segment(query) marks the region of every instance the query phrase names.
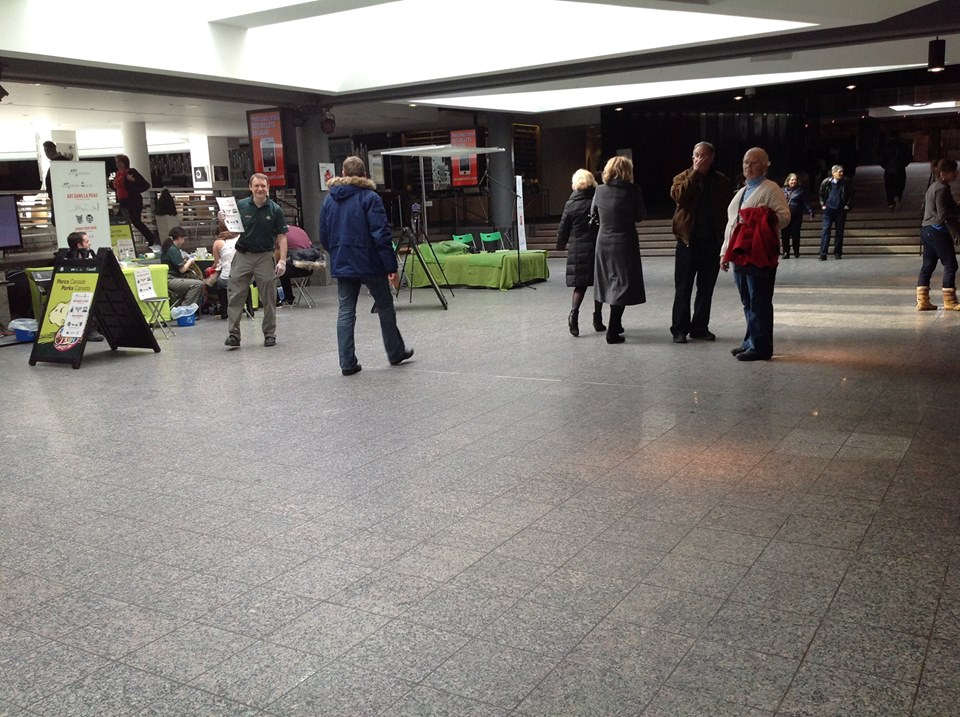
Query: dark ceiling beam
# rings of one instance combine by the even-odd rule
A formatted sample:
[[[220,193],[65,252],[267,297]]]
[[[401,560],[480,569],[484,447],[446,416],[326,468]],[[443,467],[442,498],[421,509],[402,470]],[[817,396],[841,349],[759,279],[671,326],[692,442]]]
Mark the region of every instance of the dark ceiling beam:
[[[408,84],[334,95],[232,82],[85,66],[31,59],[5,59],[3,78],[13,82],[27,82],[230,101],[256,106],[329,107],[344,104],[406,99],[413,95],[428,96],[456,93],[460,94],[511,86],[739,58],[748,56],[777,55],[800,51],[960,33],[960,0],[938,0],[914,10],[876,23],[782,34],[774,36],[570,63],[477,76]]]
[[[180,76],[121,70],[30,59],[0,58],[4,64],[3,79],[11,82],[34,83],[74,87],[182,97],[194,97],[264,106],[306,106],[315,105],[330,106],[329,97],[316,93],[287,89]]]

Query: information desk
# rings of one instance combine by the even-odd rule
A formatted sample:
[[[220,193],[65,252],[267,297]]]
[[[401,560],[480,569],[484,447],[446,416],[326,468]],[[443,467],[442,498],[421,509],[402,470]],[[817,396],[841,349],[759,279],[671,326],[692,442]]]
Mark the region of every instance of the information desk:
[[[420,245],[420,251],[438,284],[445,285],[495,288],[505,291],[517,285],[521,281],[542,281],[549,278],[546,251],[538,250],[520,251],[519,256],[522,266],[522,272],[518,271],[518,252],[514,250],[505,250],[472,254],[461,250],[465,247],[457,242],[438,242],[431,245],[433,250],[425,244]],[[416,255],[407,256],[406,272],[414,288],[430,286],[429,281]],[[436,259],[441,264],[443,274],[436,265]]]
[[[52,266],[36,268],[28,268],[24,270],[27,276],[35,317],[42,316],[44,299],[42,298],[40,289],[36,285],[34,272],[45,272],[48,276],[52,271]],[[167,282],[168,268],[166,264],[151,264],[144,268],[149,268],[156,296],[168,296]],[[123,275],[145,319],[149,320],[151,313],[151,308],[140,300],[137,291],[135,281],[135,272],[140,266],[127,266],[121,265]],[[169,302],[166,302],[161,313],[162,318],[167,321],[171,320]]]

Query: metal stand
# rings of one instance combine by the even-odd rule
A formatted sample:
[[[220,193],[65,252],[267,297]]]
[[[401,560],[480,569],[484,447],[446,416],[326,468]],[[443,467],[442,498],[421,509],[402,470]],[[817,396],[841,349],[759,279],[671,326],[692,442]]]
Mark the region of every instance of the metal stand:
[[[435,279],[430,267],[426,262],[420,249],[421,242],[427,246],[443,277],[444,283],[449,289],[449,284],[442,267],[425,233],[420,230],[420,205],[414,204],[411,208],[411,221],[412,227],[403,229],[396,250],[398,257],[402,248],[406,247],[410,250],[405,254],[401,268],[400,277],[395,293],[398,297],[403,278],[407,275],[406,268],[407,260],[411,253],[416,256],[444,310],[448,310],[448,304],[442,289]],[[412,303],[413,287],[412,281],[408,280],[409,286],[409,302]],[[451,287],[451,296],[455,295]]]
[[[537,287],[525,282],[522,277],[522,260],[519,239],[513,236],[513,223],[507,232],[511,241],[516,248],[518,267],[518,279],[513,288],[519,286],[523,288],[528,288],[537,291]],[[489,166],[483,175],[488,180],[488,194],[489,192],[489,184],[492,183],[505,190],[513,197],[515,207],[514,211],[516,211],[516,204],[519,199],[518,195],[512,188],[507,186],[495,179],[489,174]],[[511,215],[511,223],[513,219],[513,215]]]

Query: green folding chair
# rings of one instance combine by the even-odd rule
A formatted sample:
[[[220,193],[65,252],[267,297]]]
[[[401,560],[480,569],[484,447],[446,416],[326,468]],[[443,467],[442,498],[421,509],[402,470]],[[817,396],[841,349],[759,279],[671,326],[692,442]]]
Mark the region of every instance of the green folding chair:
[[[500,231],[495,231],[490,233],[481,233],[479,234],[482,246],[484,251],[496,251],[496,246],[492,250],[487,247],[492,244],[495,245],[499,243],[501,249],[505,248],[501,233]]]
[[[461,243],[468,246],[472,251],[474,247],[474,238],[472,233],[466,233],[468,234],[452,235],[452,239],[457,242]]]

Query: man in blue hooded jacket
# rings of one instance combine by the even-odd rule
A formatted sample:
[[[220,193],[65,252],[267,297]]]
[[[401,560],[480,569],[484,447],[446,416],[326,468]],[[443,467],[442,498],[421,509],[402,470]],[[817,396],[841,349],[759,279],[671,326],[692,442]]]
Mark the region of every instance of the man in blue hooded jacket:
[[[330,256],[331,276],[337,279],[339,304],[337,331],[340,368],[345,377],[359,372],[362,368],[356,359],[354,335],[357,302],[361,286],[366,286],[374,299],[380,322],[383,341],[390,364],[396,366],[414,355],[413,349],[407,349],[397,327],[395,310],[390,285],[396,281],[397,263],[384,207],[373,182],[367,177],[364,161],[354,156],[344,159],[341,176],[333,178],[328,184],[330,190],[320,213],[319,240]]]

